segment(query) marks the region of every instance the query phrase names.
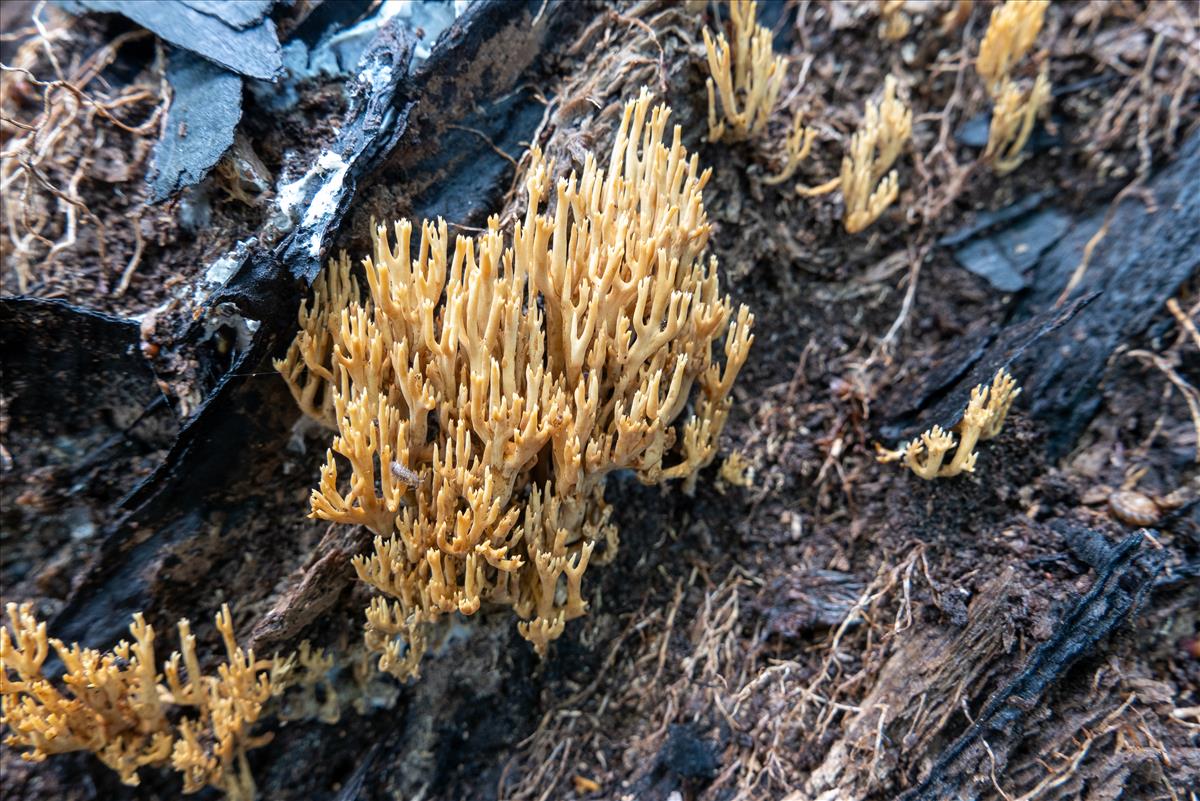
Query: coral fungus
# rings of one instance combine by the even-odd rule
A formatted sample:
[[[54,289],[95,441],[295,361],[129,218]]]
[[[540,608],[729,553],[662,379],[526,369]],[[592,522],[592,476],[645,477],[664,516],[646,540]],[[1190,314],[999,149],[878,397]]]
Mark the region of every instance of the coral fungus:
[[[769,185],[777,184],[787,180],[793,175],[801,162],[808,156],[811,151],[816,132],[815,128],[803,126],[803,114],[798,110],[794,115],[790,131],[785,140],[784,150],[786,158],[784,166],[779,173],[764,177],[763,182]]]
[[[1011,76],[1012,67],[1028,53],[1042,27],[1048,0],[1007,0],[1004,4],[994,9],[977,58],[976,67],[994,104],[987,145],[984,157],[990,160],[995,171],[1002,175],[1015,170],[1023,160],[1021,153],[1029,139],[1035,119],[1050,98],[1050,84],[1046,68],[1042,69],[1032,87],[1026,93],[1021,90]]]
[[[716,455],[716,442],[731,407],[730,389],[751,345],[752,315],[720,294],[715,259],[703,259],[710,231],[701,192],[710,174],[685,152],[677,125],[670,146],[664,140],[669,113],[646,92],[626,105],[606,171],[589,155],[581,175],[558,181],[552,211],[544,211],[552,168],[535,148],[525,183],[528,212],[506,233],[494,217],[479,239],[460,236],[452,244],[445,222],[423,222],[415,250],[409,221],[374,229],[374,253],[363,262],[370,299],[359,302],[347,259],[333,263],[317,287],[313,308],[300,311],[301,331],[278,367],[305,411],[338,430],[310,504],[314,518],[368,526],[376,535],[373,552],[354,561],[359,577],[383,593],[367,611],[366,642],[381,655],[380,667],[402,677],[414,675],[424,643],[423,625],[450,611],[473,614],[484,601],[511,606],[522,620],[518,629],[542,654],[568,621],[587,611],[580,582],[590,564],[612,559],[618,539],[603,493],[606,475],[625,468],[646,484],[693,477]],[[724,335],[724,365],[714,355],[714,342]],[[349,463],[348,482],[338,467]]]
[[[757,3],[753,0],[731,0],[729,7],[733,44],[720,33],[716,37],[705,27],[703,33],[710,76],[707,80],[709,141],[739,141],[748,139],[763,132],[780,93],[786,71],[786,59],[773,53],[771,31],[755,22]],[[817,130],[803,125],[803,114],[796,110],[783,146],[785,162],[780,172],[763,179],[766,184],[778,184],[789,179],[811,150]]]
[[[729,7],[733,41],[729,43],[723,34],[718,33],[715,38],[706,27],[703,32],[710,75],[706,82],[709,106],[709,141],[741,141],[758,134],[763,130],[780,92],[786,69],[786,59],[773,53],[771,31],[755,22],[757,2],[753,0],[732,0]],[[718,117],[718,95],[722,116]]]
[[[1028,53],[1042,27],[1046,10],[1049,4],[1048,0],[1008,0],[992,10],[989,25],[982,41],[976,64],[977,71],[984,80],[990,95],[995,99],[1002,94],[1003,84],[1009,77],[1013,65]]]
[[[1021,391],[1006,370],[1002,369],[995,376],[990,388],[980,385],[974,388],[968,405],[957,428],[961,438],[949,464],[944,464],[946,455],[956,446],[953,435],[937,426],[892,451],[877,446],[879,462],[900,461],[917,475],[926,480],[956,476],[964,472],[974,472],[977,454],[974,449],[977,442],[993,438],[1000,432],[1012,403]]]
[[[11,631],[0,627],[0,720],[10,729],[6,744],[24,749],[23,758],[42,762],[48,755],[91,750],[128,785],[139,784],[138,768],[169,765],[182,774],[185,794],[210,786],[219,788],[235,801],[250,801],[256,792],[244,752],[267,742],[271,735],[255,736],[250,732],[271,692],[268,662],[260,662],[237,645],[227,605],[215,616],[223,640],[227,656],[214,675],[201,672],[188,620],[179,621],[180,651],[172,653],[160,676],[154,648],[155,632],[139,613],[129,627],[133,642],[121,641],[112,651],[104,653],[48,638],[45,624],[37,621],[30,605],[7,604]],[[60,682],[51,681],[42,671],[52,648],[66,669]]]
[[[880,37],[886,41],[898,41],[904,38],[911,29],[911,21],[904,11],[905,0],[881,0],[878,4],[881,21],[880,30]]]
[[[1044,68],[1028,93],[1024,93],[1011,81],[1004,81],[1002,92],[996,101],[989,129],[989,137],[984,157],[992,160],[995,171],[1002,175],[1015,170],[1024,159],[1022,152],[1031,135],[1036,117],[1050,96],[1050,85]]]
[[[873,223],[898,196],[899,184],[896,171],[891,169],[906,142],[911,138],[912,124],[912,112],[896,96],[896,79],[889,75],[885,80],[884,95],[881,103],[867,102],[864,121],[852,138],[848,151],[843,159],[839,183],[845,200],[844,228],[850,233],[860,232]]]

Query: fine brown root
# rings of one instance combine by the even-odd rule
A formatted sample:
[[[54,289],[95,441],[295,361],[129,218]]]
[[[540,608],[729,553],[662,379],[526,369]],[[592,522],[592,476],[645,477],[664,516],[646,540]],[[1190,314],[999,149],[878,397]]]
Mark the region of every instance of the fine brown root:
[[[1187,405],[1195,433],[1195,462],[1200,465],[1200,390],[1179,373],[1184,359],[1181,351],[1189,342],[1200,350],[1200,334],[1194,321],[1200,314],[1200,302],[1195,303],[1186,313],[1173,297],[1165,304],[1179,325],[1179,334],[1174,343],[1160,353],[1139,349],[1129,351],[1126,355],[1160,371],[1169,382],[1168,387],[1178,391]]]
[[[517,745],[500,778],[497,796],[515,801],[559,797],[573,769],[593,778],[616,798],[616,780],[633,786],[655,768],[659,754],[675,729],[684,728],[711,742],[717,729],[737,733],[724,748],[721,769],[696,798],[781,798],[804,783],[804,773],[789,755],[789,744],[837,731],[846,718],[858,715],[872,678],[914,623],[915,595],[923,578],[931,588],[923,545],[915,545],[895,562],[880,564],[872,579],[847,598],[841,621],[812,650],[787,659],[769,658],[766,633],[745,606],[759,581],[736,568],[720,582],[704,587],[695,574],[688,580],[680,579],[660,606],[632,611],[625,626],[613,635],[612,644],[590,684],[545,713],[533,734]],[[613,750],[613,732],[599,731],[588,721],[627,710],[633,726],[619,735],[628,746],[623,754]],[[652,719],[638,714],[649,707],[657,711]],[[876,742],[874,754],[883,755],[885,748]],[[879,724],[895,715],[884,712]]]
[[[96,252],[105,274],[120,277],[115,294],[124,293],[144,251],[139,216],[131,217],[133,256],[124,264],[110,264],[108,227],[86,204],[89,183],[120,183],[141,176],[168,101],[160,63],[139,81],[116,89],[100,77],[125,45],[151,35],[141,30],[121,34],[94,52],[65,66],[67,53],[78,48],[78,38],[71,29],[73,20],[60,12],[48,14],[49,24],[43,22],[39,5],[31,35],[19,46],[11,65],[0,65],[5,78],[0,100],[0,200],[5,210],[6,261],[20,293],[35,291],[53,271],[64,252],[79,249]],[[96,163],[100,154],[116,145],[129,154],[120,174],[99,174]]]

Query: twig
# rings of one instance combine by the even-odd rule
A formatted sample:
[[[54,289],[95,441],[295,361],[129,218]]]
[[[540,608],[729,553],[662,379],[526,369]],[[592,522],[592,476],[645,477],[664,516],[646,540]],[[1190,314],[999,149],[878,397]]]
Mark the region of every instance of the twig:
[[[930,248],[929,243],[920,247],[919,252],[912,257],[908,279],[908,285],[900,312],[885,335],[875,350],[879,353],[889,353],[892,346],[900,330],[907,320],[913,305],[922,265]]]
[[[471,133],[479,137],[496,153],[507,161],[512,164],[515,169],[518,165],[516,159],[498,147],[490,137],[482,131],[471,127],[454,124],[450,124],[446,126],[448,129],[459,130]]]
[[[1196,347],[1200,350],[1200,332],[1192,318],[1200,315],[1200,302],[1198,302],[1185,314],[1176,299],[1170,298],[1166,303],[1168,310],[1175,318],[1182,329],[1181,334],[1185,332],[1190,335]]]
[[[1159,369],[1182,394],[1189,409],[1197,440],[1195,462],[1200,465],[1200,391],[1194,387],[1178,374],[1172,361],[1162,355],[1144,350],[1130,350],[1127,355]]]
[[[135,237],[135,246],[134,251],[124,271],[114,294],[117,297],[122,297],[127,290],[133,274],[140,261],[144,247],[144,239],[141,232],[140,215],[131,222]]]

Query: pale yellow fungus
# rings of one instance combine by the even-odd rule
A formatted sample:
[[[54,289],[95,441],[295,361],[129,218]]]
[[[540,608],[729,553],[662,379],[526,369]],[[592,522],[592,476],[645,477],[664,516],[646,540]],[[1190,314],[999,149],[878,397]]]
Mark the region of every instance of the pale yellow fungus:
[[[991,439],[999,433],[1013,402],[1021,391],[1005,369],[1000,369],[994,378],[990,388],[983,385],[975,387],[961,421],[955,428],[961,437],[949,464],[944,463],[947,456],[956,444],[954,435],[936,426],[892,451],[876,445],[878,461],[885,463],[899,461],[923,479],[946,478],[974,471],[977,454],[975,447],[979,441]]]
[[[801,162],[808,156],[811,151],[816,132],[814,128],[803,126],[803,112],[797,111],[794,116],[789,135],[785,141],[785,151],[786,161],[780,173],[763,178],[763,182],[770,185],[777,184],[787,180],[793,175]]]
[[[991,160],[995,171],[1002,175],[1015,170],[1024,160],[1023,150],[1029,139],[1037,116],[1050,98],[1050,84],[1044,68],[1029,93],[1024,93],[1011,81],[1005,81],[1000,95],[996,100],[990,125],[988,141],[984,157]]]
[[[898,173],[892,167],[911,136],[912,128],[912,112],[896,97],[896,79],[889,75],[885,81],[883,100],[879,104],[867,101],[864,121],[852,138],[846,155],[843,159],[839,182],[845,202],[844,226],[847,232],[856,234],[872,224],[897,197],[899,192]]]
[[[993,99],[999,98],[1014,65],[1028,53],[1043,25],[1045,13],[1049,5],[1049,0],[1007,0],[1002,5],[995,7],[992,11],[988,27],[981,44],[976,64],[977,71],[984,80],[989,93]]]
[[[359,577],[384,594],[367,609],[366,644],[380,655],[379,667],[402,677],[415,674],[425,643],[424,625],[446,613],[474,614],[484,601],[511,606],[522,620],[518,631],[542,653],[570,620],[587,612],[581,581],[589,565],[613,559],[618,539],[603,493],[607,474],[629,469],[645,484],[681,478],[689,489],[698,470],[711,462],[730,407],[731,386],[749,351],[753,316],[720,294],[715,259],[703,257],[710,231],[701,192],[710,175],[683,148],[679,126],[666,144],[668,110],[646,92],[626,106],[606,171],[589,155],[581,175],[558,181],[552,211],[545,211],[552,168],[535,148],[525,183],[528,199],[526,216],[506,232],[494,217],[480,238],[450,237],[445,222],[424,222],[414,249],[409,222],[373,229],[374,253],[363,261],[369,298],[335,306],[353,287],[347,260],[331,263],[312,310],[301,310],[301,330],[280,369],[306,413],[335,424],[337,431],[311,502],[312,517],[370,528],[376,535],[373,552],[353,562]],[[723,364],[713,353],[724,338]]]
[[[706,27],[703,32],[708,64],[711,77],[707,80],[709,141],[739,141],[747,139],[763,131],[778,97],[786,71],[786,59],[773,53],[771,31],[755,22],[757,4],[756,0],[731,0],[729,5],[733,42],[729,43],[721,32],[714,37]]]
[[[250,733],[271,693],[268,662],[260,662],[237,645],[227,605],[216,615],[216,625],[224,641],[226,660],[211,674],[201,672],[188,620],[179,621],[180,650],[170,656],[160,676],[154,648],[155,630],[137,613],[129,629],[134,642],[121,641],[112,651],[100,652],[48,638],[45,624],[36,621],[30,604],[7,604],[9,628],[0,627],[0,721],[10,729],[5,744],[23,749],[22,758],[38,762],[53,754],[90,750],[127,785],[139,785],[138,768],[170,765],[183,776],[183,792],[193,793],[209,785],[221,789],[232,801],[250,801],[256,793],[245,752],[270,740],[271,735],[256,736]],[[46,677],[41,671],[52,648],[66,671],[57,682]]]
[[[984,158],[989,161],[996,173],[1003,175],[1015,170],[1024,160],[1022,152],[1030,137],[1036,118],[1050,98],[1050,81],[1044,64],[1031,90],[1027,92],[1021,90],[1011,76],[1012,69],[1031,49],[1043,25],[1048,0],[1006,0],[1005,4],[993,9],[988,28],[982,41],[976,67],[993,102],[993,111]]]
[[[879,0],[879,12],[881,20],[880,37],[886,41],[898,41],[906,36],[911,31],[911,20],[904,11],[905,0]]]

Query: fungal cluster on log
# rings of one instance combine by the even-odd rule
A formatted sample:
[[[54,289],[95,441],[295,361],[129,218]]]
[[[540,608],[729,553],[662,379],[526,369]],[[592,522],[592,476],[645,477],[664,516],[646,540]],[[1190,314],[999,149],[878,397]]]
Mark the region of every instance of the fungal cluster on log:
[[[9,731],[6,744],[24,749],[23,758],[39,762],[51,755],[90,750],[127,785],[139,785],[138,769],[147,766],[169,766],[182,775],[184,793],[194,792],[211,785],[234,801],[253,801],[255,787],[245,752],[271,741],[271,733],[255,735],[252,730],[272,692],[270,660],[260,661],[236,643],[229,607],[224,605],[214,621],[224,643],[227,659],[212,673],[202,671],[188,620],[178,621],[180,646],[161,667],[155,654],[155,630],[138,614],[128,628],[133,642],[121,641],[112,651],[101,652],[47,637],[46,624],[35,619],[30,605],[7,604],[8,628],[0,627],[0,702]],[[65,669],[60,688],[44,668],[52,650]]]
[[[366,641],[384,669],[404,677],[416,674],[424,645],[423,626],[449,612],[473,614],[483,601],[511,606],[520,618],[519,631],[542,654],[568,621],[587,611],[580,584],[588,565],[613,559],[619,537],[603,495],[606,475],[625,468],[649,485],[679,478],[689,488],[697,471],[711,462],[732,402],[729,392],[750,348],[753,316],[721,294],[715,258],[704,258],[710,230],[701,193],[710,176],[683,147],[678,125],[668,137],[669,110],[644,90],[626,105],[605,170],[590,154],[580,175],[557,181],[552,211],[545,211],[552,167],[535,147],[526,179],[527,213],[507,232],[493,216],[483,236],[450,238],[445,221],[423,221],[416,249],[407,220],[373,230],[374,252],[363,260],[368,294],[362,300],[347,258],[332,263],[318,285],[312,307],[300,310],[301,331],[278,366],[304,411],[336,432],[312,502],[313,517],[367,527],[375,534],[374,552],[353,562],[360,578],[382,593],[367,610]]]

